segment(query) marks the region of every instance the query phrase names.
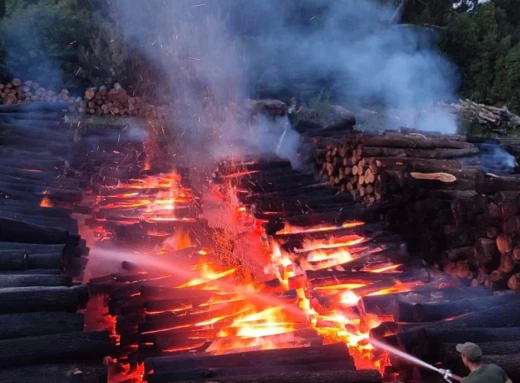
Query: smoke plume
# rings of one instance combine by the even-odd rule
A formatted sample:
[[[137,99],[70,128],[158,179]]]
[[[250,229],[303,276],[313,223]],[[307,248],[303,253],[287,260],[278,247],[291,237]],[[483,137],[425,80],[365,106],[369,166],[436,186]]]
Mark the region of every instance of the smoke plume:
[[[186,141],[197,154],[198,159],[228,155],[252,146],[260,152],[277,152],[294,160],[298,137],[283,121],[275,123],[264,121],[249,129],[231,113],[229,105],[238,104],[258,91],[275,92],[274,96],[294,85],[314,87],[326,86],[341,101],[380,105],[407,111],[402,124],[422,129],[454,133],[456,129],[454,117],[440,110],[434,115],[418,116],[418,111],[442,100],[451,102],[454,86],[453,66],[434,49],[435,35],[421,28],[394,25],[399,18],[394,7],[382,5],[375,0],[283,0],[185,0],[171,1],[149,0],[140,2],[117,0],[112,2],[127,38],[165,71],[168,84],[176,95],[175,122],[182,130]]]

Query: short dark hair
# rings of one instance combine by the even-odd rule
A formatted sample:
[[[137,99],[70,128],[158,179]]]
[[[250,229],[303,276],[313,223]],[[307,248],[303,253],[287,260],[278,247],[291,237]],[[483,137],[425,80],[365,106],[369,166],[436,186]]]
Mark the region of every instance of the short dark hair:
[[[471,358],[472,359],[468,358],[467,357],[468,361],[469,361],[474,364],[480,364],[482,360],[482,358],[480,355],[479,357]]]

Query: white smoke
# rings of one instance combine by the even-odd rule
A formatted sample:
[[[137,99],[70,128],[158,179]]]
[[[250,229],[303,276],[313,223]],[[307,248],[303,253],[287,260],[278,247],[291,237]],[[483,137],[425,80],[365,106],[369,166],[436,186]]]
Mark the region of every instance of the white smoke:
[[[144,1],[114,0],[114,5],[127,38],[137,43],[137,47],[148,55],[166,74],[165,81],[174,92],[177,102],[174,119],[192,153],[201,162],[253,147],[260,152],[275,152],[292,160],[297,160],[298,135],[281,122],[261,121],[253,130],[229,113],[228,105],[240,103],[252,94],[260,84],[282,89],[284,84],[319,84],[323,82],[342,100],[381,104],[386,107],[419,110],[442,100],[451,101],[454,82],[453,67],[434,49],[432,36],[420,29],[393,25],[395,18],[395,8],[382,5],[375,0],[283,0],[212,0]],[[457,129],[453,115],[440,111],[426,119],[412,112],[402,123],[413,127],[452,133]]]

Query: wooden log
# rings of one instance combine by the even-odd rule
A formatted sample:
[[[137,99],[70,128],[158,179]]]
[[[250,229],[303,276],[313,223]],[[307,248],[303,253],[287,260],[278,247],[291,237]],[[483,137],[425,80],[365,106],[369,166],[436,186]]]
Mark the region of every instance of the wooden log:
[[[483,327],[495,328],[506,327],[517,327],[520,322],[520,308],[516,299],[513,298],[511,303],[488,309],[475,312],[471,312],[462,316],[449,321],[437,322],[436,327],[438,329],[455,329],[460,328]]]
[[[467,157],[475,155],[479,153],[479,149],[475,147],[460,149],[446,149],[438,148],[430,150],[424,149],[406,149],[394,148],[370,147],[366,146],[362,148],[362,155],[365,157],[405,157],[412,158],[435,159],[449,159]]]
[[[63,333],[78,332],[82,331],[84,327],[84,314],[80,313],[58,312],[31,312],[33,313],[11,314],[6,314],[0,315],[0,339],[10,339],[24,337],[36,336]]]
[[[36,365],[10,368],[5,368],[0,370],[0,383],[10,383],[14,382],[21,383],[31,383],[41,381],[43,376],[46,383],[106,383],[108,380],[108,372],[107,367],[102,363],[93,364],[79,363],[75,363],[65,364],[61,363],[59,364],[40,364]]]
[[[27,243],[5,242],[0,242],[0,251],[5,252],[9,252],[15,250],[19,250],[29,255],[32,254],[37,254],[64,253],[65,249],[65,244],[49,244]]]
[[[72,360],[77,360],[82,358],[101,361],[114,350],[115,343],[110,339],[110,335],[108,331],[97,331],[93,332],[72,332],[60,334],[56,334],[0,340],[0,367],[7,367],[46,362],[64,362]]]
[[[56,229],[43,227],[13,220],[10,219],[0,218],[0,241],[5,241],[49,244],[61,244],[68,243],[71,239],[69,234],[67,231]]]
[[[327,383],[345,382],[346,383],[382,383],[382,378],[378,371],[374,370],[358,370],[354,371],[348,370],[341,370],[337,371],[331,370],[330,371],[290,372],[269,373],[249,375],[214,377],[210,378],[212,382],[221,383],[308,383],[316,382]],[[160,383],[171,382],[172,376],[168,374],[160,374],[154,373],[147,378],[150,383]],[[185,381],[185,383],[201,383],[200,379],[193,375],[192,380]]]
[[[362,135],[360,138],[360,143],[369,147],[379,147],[388,148],[433,149],[442,148],[455,149],[474,148],[473,144],[465,141],[457,140],[452,140],[449,136],[441,137],[430,137],[408,136],[391,134],[393,135]]]
[[[4,271],[0,271],[0,275],[61,275],[63,270],[59,269],[28,269],[26,270],[16,270]]]
[[[512,176],[497,176],[484,173],[480,172],[477,176],[476,180],[475,189],[478,193],[483,194],[494,194],[500,191],[520,191],[520,177]]]
[[[181,366],[196,366],[199,368],[212,369],[216,368],[221,369],[228,368],[277,366],[278,367],[293,365],[312,364],[316,366],[322,363],[343,362],[346,368],[348,366],[354,367],[353,360],[349,353],[348,348],[345,344],[338,343],[325,346],[277,349],[245,352],[239,356],[231,354],[215,355],[201,354],[169,356],[145,359],[145,371],[154,370],[153,372],[170,371]]]
[[[500,260],[499,257],[499,252],[497,248],[496,241],[488,238],[480,238],[475,241],[475,247],[474,245],[475,253],[475,262],[477,266],[482,267],[487,267],[491,269],[496,269]]]
[[[440,169],[451,170],[455,169],[460,170],[467,166],[475,166],[480,164],[478,157],[471,157],[460,159],[429,159],[417,158],[395,157],[372,157],[377,167],[380,168],[394,169],[405,168],[411,171],[417,170],[416,166],[430,167]]]
[[[34,103],[11,105],[0,105],[0,113],[17,113],[46,112],[60,112],[64,110],[68,110],[69,105],[65,102],[32,102]]]
[[[72,277],[57,275],[38,275],[16,274],[9,275],[4,275],[0,277],[0,288],[15,287],[42,286],[70,286],[72,281]]]
[[[501,296],[478,297],[439,303],[420,303],[413,305],[412,310],[403,310],[406,312],[412,312],[412,318],[402,318],[398,315],[398,320],[403,321],[430,322],[441,320],[470,312],[489,308],[511,303],[515,299],[506,295]]]
[[[81,306],[85,304],[88,299],[88,290],[87,286],[75,286],[73,287],[26,287],[6,288],[0,289],[0,313],[4,314],[13,313],[22,313],[42,311],[42,312],[55,311],[75,312]]]
[[[433,327],[429,327],[426,329],[421,330],[421,336],[430,343],[447,343],[452,342],[457,343],[472,342],[476,343],[483,342],[495,342],[520,341],[520,327],[500,328],[483,328],[479,327],[469,328],[443,329],[437,329]]]
[[[63,256],[61,253],[41,254],[26,254],[23,250],[5,251],[0,250],[0,270],[21,270],[33,268],[36,269],[61,269],[63,265]]]

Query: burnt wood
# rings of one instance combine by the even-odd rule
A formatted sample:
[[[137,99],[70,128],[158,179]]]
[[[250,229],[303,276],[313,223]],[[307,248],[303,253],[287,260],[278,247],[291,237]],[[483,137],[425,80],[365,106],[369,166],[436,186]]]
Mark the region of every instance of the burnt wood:
[[[114,350],[115,343],[110,338],[108,331],[96,331],[94,332],[75,332],[9,339],[0,341],[0,367],[8,367],[46,362],[63,362],[80,359],[96,361],[100,361]]]
[[[463,314],[498,306],[512,303],[516,300],[520,304],[520,299],[505,295],[500,296],[478,297],[458,300],[436,303],[425,303],[409,304],[401,301],[397,307],[398,309],[394,316],[395,320],[407,322],[431,322],[457,316]]]
[[[104,383],[108,382],[108,372],[107,367],[102,363],[93,364],[81,363],[60,363],[56,364],[39,364],[37,365],[0,369],[0,383],[10,383],[14,382],[21,383],[32,383],[44,380],[47,383]]]
[[[70,287],[22,287],[4,288],[0,289],[0,314],[17,313],[24,313],[42,311],[59,311],[74,312],[88,301],[88,288],[84,285]]]
[[[84,326],[84,314],[80,313],[60,312],[30,312],[32,313],[12,314],[6,314],[0,315],[0,339],[10,339],[23,337],[75,332],[79,332],[83,330]]]
[[[170,371],[175,368],[184,367],[182,368],[194,367],[206,369],[217,369],[247,367],[276,366],[281,367],[283,366],[328,363],[341,361],[346,366],[354,366],[352,358],[349,353],[348,348],[345,344],[338,343],[325,346],[317,347],[309,347],[278,349],[245,352],[237,355],[233,354],[214,355],[202,354],[170,356],[155,358],[150,358],[145,361],[145,370],[153,370],[157,372],[164,371]]]
[[[382,378],[378,371],[374,370],[342,370],[338,371],[330,370],[332,371],[308,372],[280,372],[276,373],[233,376],[225,377],[214,377],[210,375],[206,377],[213,382],[220,383],[308,383],[318,382],[325,383],[334,383],[338,382],[353,383],[382,383]],[[150,383],[164,383],[172,381],[172,377],[167,374],[153,374],[147,377]],[[194,377],[190,380],[186,380],[185,383],[200,383],[202,379]],[[202,375],[205,372],[201,371]]]
[[[32,275],[28,274],[11,274],[9,275],[2,275],[0,278],[0,288],[13,287],[41,286],[70,286],[72,282],[72,278],[67,276],[57,275],[38,275],[36,274]]]

